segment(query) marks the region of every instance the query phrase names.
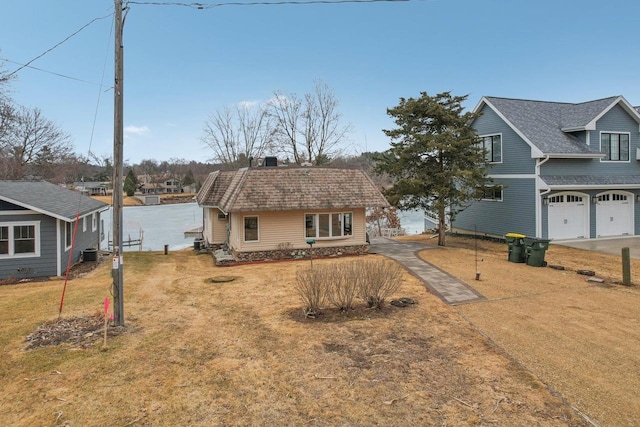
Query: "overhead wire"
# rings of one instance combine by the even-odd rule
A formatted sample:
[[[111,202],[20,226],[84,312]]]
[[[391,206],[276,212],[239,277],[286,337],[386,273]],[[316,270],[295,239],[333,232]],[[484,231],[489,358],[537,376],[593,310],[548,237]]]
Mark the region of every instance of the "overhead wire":
[[[80,82],[98,86],[105,87],[100,83],[98,83],[74,77],[48,70],[37,67],[30,65],[23,64],[6,58],[0,57],[0,61],[1,61],[17,65],[23,66],[23,68],[27,68],[35,70],[54,75],[60,77]],[[113,87],[108,87],[109,90]]]
[[[95,18],[90,21],[58,43],[45,51],[39,55],[27,62],[23,65],[17,69],[9,73],[8,73],[7,77],[10,77],[19,71],[27,67],[32,63],[45,55],[61,45],[76,35],[89,26],[95,22],[109,17],[114,15],[114,13],[109,14],[102,17]]]
[[[331,4],[362,3],[382,3],[386,2],[390,3],[401,2],[409,2],[413,0],[311,0],[307,1],[301,0],[283,0],[271,2],[265,1],[211,3],[194,3],[172,2],[157,2],[135,1],[128,1],[128,4],[162,6],[178,6],[191,8],[201,10],[211,9],[224,6],[251,6],[298,5]]]

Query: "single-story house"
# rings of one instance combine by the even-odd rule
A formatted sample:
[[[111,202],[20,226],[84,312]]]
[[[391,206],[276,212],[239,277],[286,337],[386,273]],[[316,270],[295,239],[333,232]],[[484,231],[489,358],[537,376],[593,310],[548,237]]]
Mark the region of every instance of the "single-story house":
[[[196,197],[196,201],[203,209],[203,237],[207,246],[226,245],[236,260],[244,261],[248,260],[288,258],[311,249],[307,241],[313,241],[313,254],[319,256],[346,254],[362,254],[368,251],[366,232],[366,208],[371,207],[389,207],[388,203],[371,179],[362,170],[288,166],[284,167],[254,167],[231,171],[217,171],[210,173]]]
[[[77,262],[85,249],[99,249],[100,233],[100,213],[108,208],[107,204],[93,199],[83,194],[43,181],[0,181],[0,279],[30,276],[59,276],[64,274],[70,255],[73,263]],[[73,231],[77,214],[79,218],[73,252],[71,253]]]
[[[98,196],[105,196],[109,193],[108,185],[104,183],[98,182],[84,182],[78,181],[80,182],[74,182],[73,187],[76,191],[79,191],[91,196],[97,195]]]
[[[489,175],[494,181],[494,186],[488,188],[483,199],[475,202],[456,216],[452,228],[500,236],[508,232],[517,232],[544,239],[584,239],[613,236],[627,236],[640,235],[640,160],[640,113],[623,96],[615,96],[607,98],[579,103],[550,102],[492,97],[483,97],[473,111],[481,113],[472,123],[485,150],[489,165]]]

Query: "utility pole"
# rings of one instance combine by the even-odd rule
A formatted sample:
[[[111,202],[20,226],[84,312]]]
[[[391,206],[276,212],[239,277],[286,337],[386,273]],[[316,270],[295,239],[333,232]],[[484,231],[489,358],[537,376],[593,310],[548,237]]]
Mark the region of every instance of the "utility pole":
[[[114,308],[114,320],[116,325],[124,326],[124,290],[122,252],[123,228],[123,123],[123,14],[123,0],[114,0],[115,12],[115,55],[114,92],[114,143],[113,196],[113,260],[112,269]]]

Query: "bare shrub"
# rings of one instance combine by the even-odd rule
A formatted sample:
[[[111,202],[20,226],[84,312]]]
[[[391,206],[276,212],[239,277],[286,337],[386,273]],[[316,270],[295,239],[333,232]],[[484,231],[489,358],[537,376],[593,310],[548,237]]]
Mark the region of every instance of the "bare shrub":
[[[279,250],[283,250],[287,251],[292,249],[293,247],[292,243],[290,242],[281,242],[276,245],[276,249]]]
[[[353,309],[353,303],[358,295],[359,285],[359,274],[356,262],[342,263],[326,268],[330,266],[324,266],[327,271],[325,274],[327,278],[327,301],[332,305],[340,310],[345,311]]]
[[[380,308],[384,305],[385,299],[397,292],[401,285],[402,271],[401,267],[394,262],[385,260],[376,260],[374,261],[365,261],[358,264],[358,274],[360,283],[359,288],[359,296],[366,302],[368,307],[373,308]]]
[[[315,317],[319,312],[325,300],[326,294],[326,279],[321,276],[319,269],[306,268],[297,271],[296,276],[296,283],[295,287],[304,305],[303,310],[305,317]]]

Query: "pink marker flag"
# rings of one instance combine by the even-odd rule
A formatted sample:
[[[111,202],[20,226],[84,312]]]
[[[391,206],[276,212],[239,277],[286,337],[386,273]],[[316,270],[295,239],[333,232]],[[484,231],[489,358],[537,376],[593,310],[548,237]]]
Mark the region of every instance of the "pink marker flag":
[[[104,303],[104,309],[105,317],[108,312],[109,306],[109,298],[105,298]]]
[[[115,314],[111,313],[109,318],[112,322],[114,319],[114,315]]]

